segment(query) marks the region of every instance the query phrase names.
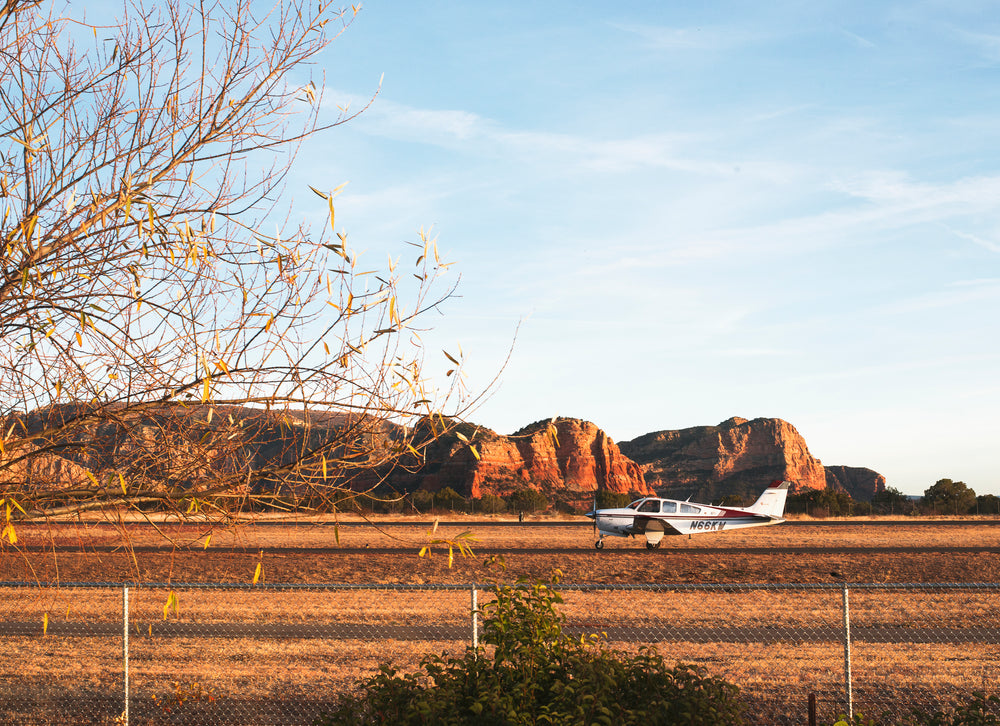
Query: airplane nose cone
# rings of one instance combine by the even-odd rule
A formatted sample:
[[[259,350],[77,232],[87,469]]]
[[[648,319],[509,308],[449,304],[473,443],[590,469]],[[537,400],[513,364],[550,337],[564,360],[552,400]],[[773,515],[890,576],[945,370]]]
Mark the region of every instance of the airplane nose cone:
[[[596,512],[595,510],[591,510],[587,512],[583,515],[585,516],[592,519],[596,518]]]

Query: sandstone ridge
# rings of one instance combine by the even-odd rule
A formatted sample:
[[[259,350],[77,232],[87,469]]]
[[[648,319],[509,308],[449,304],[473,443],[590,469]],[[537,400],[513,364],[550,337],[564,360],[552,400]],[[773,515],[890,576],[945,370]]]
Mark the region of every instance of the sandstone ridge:
[[[837,466],[836,471],[847,470],[854,473],[829,476],[821,461],[810,454],[806,443],[794,426],[778,418],[758,418],[750,420],[734,416],[716,426],[703,426],[654,432],[620,444],[622,452],[637,463],[643,471],[646,482],[662,495],[680,498],[691,497],[700,501],[711,501],[727,495],[755,497],[768,482],[778,479],[795,482],[797,491],[826,488],[829,480],[854,495],[868,499],[884,485],[884,478],[871,470]]]
[[[486,428],[463,424],[455,433],[445,435],[427,446],[426,465],[408,472],[395,472],[388,480],[398,491],[410,491],[417,488],[435,491],[446,486],[467,497],[479,498],[487,494],[503,496],[529,487],[561,501],[590,500],[599,489],[625,494],[651,495],[656,492],[645,483],[640,467],[621,453],[617,445],[593,423],[575,418],[557,418],[531,424],[510,435],[501,435]],[[455,434],[462,434],[470,443],[464,442]]]
[[[26,432],[42,432],[53,423],[84,422],[59,439],[37,438],[38,445],[25,443],[19,451],[9,446],[0,456],[0,483],[36,488],[68,488],[86,486],[92,472],[102,482],[122,471],[131,486],[152,497],[199,490],[237,480],[248,492],[268,494],[306,490],[319,473],[303,468],[276,480],[266,470],[289,465],[296,452],[314,450],[332,440],[369,442],[361,449],[376,453],[392,449],[403,436],[411,437],[421,454],[390,467],[384,458],[351,459],[353,465],[340,481],[361,491],[387,484],[400,493],[449,487],[465,497],[504,496],[523,489],[539,490],[551,501],[578,505],[592,501],[598,490],[627,495],[659,495],[708,502],[733,494],[751,501],[771,480],[782,479],[796,482],[796,490],[829,488],[848,492],[854,498],[867,500],[885,488],[885,478],[868,468],[842,466],[826,467],[811,455],[801,434],[788,422],[774,418],[731,418],[717,425],[653,432],[618,445],[594,423],[577,418],[555,418],[536,422],[506,436],[468,422],[448,422],[442,435],[440,421],[425,420],[409,431],[364,418],[354,419],[319,413],[270,413],[256,409],[191,405],[154,407],[128,419],[93,420],[87,408],[67,407],[35,412],[15,422]]]

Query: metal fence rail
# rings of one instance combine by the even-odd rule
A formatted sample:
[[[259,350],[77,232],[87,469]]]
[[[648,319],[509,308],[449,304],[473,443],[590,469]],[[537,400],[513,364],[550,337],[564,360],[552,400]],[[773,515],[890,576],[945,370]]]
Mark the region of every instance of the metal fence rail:
[[[0,583],[0,724],[308,724],[342,693],[387,660],[401,670],[418,667],[422,654],[448,652],[458,655],[476,644],[481,627],[478,605],[492,596],[486,585],[294,585],[148,584],[137,585]],[[609,647],[630,651],[651,644],[670,659],[701,665],[741,687],[754,723],[805,724],[809,693],[818,697],[821,720],[832,721],[836,714],[857,711],[891,722],[912,709],[933,710],[958,701],[976,690],[992,691],[1000,675],[1000,584],[959,584],[665,585],[560,585],[567,633],[603,633]]]

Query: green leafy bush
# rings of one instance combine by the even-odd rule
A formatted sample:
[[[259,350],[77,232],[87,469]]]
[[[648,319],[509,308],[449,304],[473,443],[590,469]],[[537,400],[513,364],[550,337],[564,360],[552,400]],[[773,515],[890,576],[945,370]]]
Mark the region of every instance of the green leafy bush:
[[[1000,726],[1000,697],[976,691],[968,701],[950,709],[928,712],[916,709],[910,711],[909,715],[900,720],[888,718],[881,722],[863,717],[859,714],[854,714],[854,719],[849,719],[843,715],[839,716],[832,726],[881,726],[881,724],[898,724],[905,726]]]
[[[524,724],[620,724],[714,726],[742,723],[743,706],[736,686],[707,674],[702,667],[680,664],[670,667],[654,648],[645,648],[635,655],[609,650],[597,635],[573,638],[563,632],[564,616],[557,609],[563,598],[547,583],[530,586],[498,585],[494,590],[495,599],[482,608],[484,619],[483,647],[467,650],[463,657],[425,656],[417,673],[402,674],[389,665],[382,665],[379,672],[364,683],[360,693],[342,695],[334,710],[313,722],[322,726],[353,724],[517,725]]]
[[[626,506],[634,499],[638,499],[638,496],[633,498],[630,493],[619,493],[606,490],[598,490],[595,496],[596,507],[599,509],[610,508],[622,508]]]
[[[486,494],[481,497],[476,504],[476,509],[481,512],[494,514],[506,511],[507,505],[505,501],[499,496],[492,494]]]
[[[464,511],[467,500],[450,487],[445,487],[434,493],[433,500],[434,507],[439,510],[452,511],[457,510]]]
[[[505,497],[508,510],[514,512],[526,512],[531,513],[548,509],[550,503],[547,497],[542,493],[532,489],[523,489],[512,493]]]

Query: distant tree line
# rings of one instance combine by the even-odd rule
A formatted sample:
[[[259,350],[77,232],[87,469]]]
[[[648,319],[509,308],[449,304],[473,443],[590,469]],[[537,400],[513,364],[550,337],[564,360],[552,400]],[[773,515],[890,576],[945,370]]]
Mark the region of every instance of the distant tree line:
[[[887,487],[874,495],[870,501],[853,499],[846,491],[830,489],[802,491],[789,495],[786,508],[787,514],[803,514],[814,517],[833,517],[879,515],[948,515],[991,514],[1000,516],[1000,497],[992,494],[978,495],[964,482],[941,478],[919,498],[906,495],[894,487]],[[384,486],[373,491],[360,494],[346,494],[332,502],[333,508],[342,511],[357,511],[373,514],[434,514],[455,513],[476,514],[533,513],[552,511],[573,514],[584,513],[579,504],[552,497],[533,489],[522,489],[503,496],[487,494],[477,498],[465,497],[449,486],[436,491],[418,490],[404,494]],[[599,508],[623,507],[642,496],[636,492],[620,493],[601,490],[596,492],[592,504]],[[747,507],[753,502],[738,494],[730,494],[713,501],[716,506]]]
[[[488,493],[476,498],[465,497],[450,487],[444,487],[436,491],[419,490],[404,494],[384,485],[374,491],[351,495],[345,495],[333,502],[333,506],[340,511],[356,511],[375,514],[435,514],[452,513],[485,514],[522,513],[527,514],[550,511],[572,514],[581,514],[592,505],[588,503],[583,510],[578,503],[571,503],[563,499],[552,497],[533,489],[522,489],[503,496]],[[642,496],[638,492],[620,493],[601,490],[596,493],[593,504],[600,508],[623,507]]]
[[[874,495],[871,501],[855,500],[847,492],[829,489],[800,492],[789,495],[785,511],[790,514],[805,514],[816,517],[837,516],[892,515],[937,515],[1000,514],[1000,498],[992,494],[978,495],[964,482],[945,478],[939,480],[925,491],[921,498],[909,497],[893,487],[887,487]]]

